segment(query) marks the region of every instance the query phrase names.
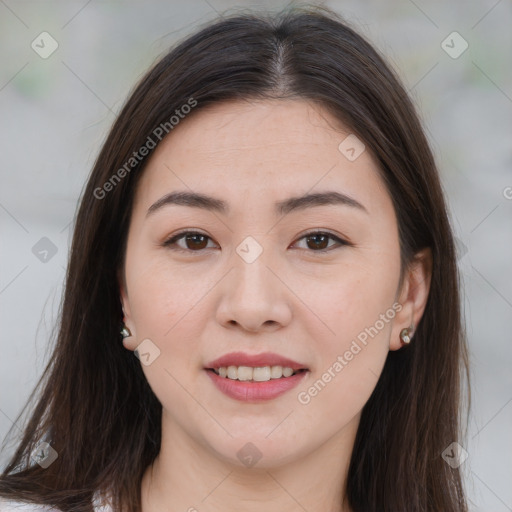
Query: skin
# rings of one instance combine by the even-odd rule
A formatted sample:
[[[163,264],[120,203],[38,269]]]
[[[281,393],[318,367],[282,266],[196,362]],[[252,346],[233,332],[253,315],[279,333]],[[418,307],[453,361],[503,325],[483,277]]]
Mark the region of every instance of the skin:
[[[133,335],[124,340],[125,349],[133,350],[148,337],[161,353],[149,366],[141,365],[150,385],[163,407],[161,453],[145,473],[141,486],[143,511],[280,511],[349,511],[344,489],[350,457],[362,409],[374,389],[388,353],[401,347],[399,331],[419,322],[427,300],[431,268],[431,253],[424,250],[405,272],[400,289],[400,257],[397,223],[393,204],[368,148],[354,161],[349,161],[337,148],[350,131],[319,106],[303,100],[262,100],[222,102],[188,115],[155,150],[137,188],[129,231],[126,258],[120,290],[125,322]],[[260,403],[245,403],[227,397],[212,384],[203,367],[210,361],[233,350],[254,354],[271,351],[305,364],[310,370],[299,386],[275,399]],[[343,368],[308,404],[299,403],[298,392],[308,390],[350,347],[355,338],[398,302],[402,308]],[[359,201],[367,211],[344,205],[321,205],[276,216],[273,203],[294,196],[333,189]],[[227,215],[182,205],[167,205],[146,217],[147,209],[165,194],[176,190],[200,192],[225,200],[231,209]],[[249,265],[235,249],[249,235],[264,248],[260,256]],[[176,241],[185,253],[161,244],[183,229],[200,232],[209,238]],[[256,446],[262,457],[253,467],[246,467],[236,455],[249,442]],[[311,230],[328,231],[353,245],[340,245],[333,239],[303,238]]]

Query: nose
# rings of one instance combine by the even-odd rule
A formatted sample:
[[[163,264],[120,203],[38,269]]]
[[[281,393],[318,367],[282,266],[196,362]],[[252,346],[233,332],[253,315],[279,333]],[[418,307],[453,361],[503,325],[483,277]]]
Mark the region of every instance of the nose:
[[[232,260],[234,267],[223,282],[222,297],[217,312],[217,320],[225,327],[238,327],[250,332],[266,331],[267,332],[279,329],[290,322],[292,315],[290,304],[292,294],[285,284],[283,279],[271,265],[267,265],[264,251],[254,262],[248,263],[235,253]]]

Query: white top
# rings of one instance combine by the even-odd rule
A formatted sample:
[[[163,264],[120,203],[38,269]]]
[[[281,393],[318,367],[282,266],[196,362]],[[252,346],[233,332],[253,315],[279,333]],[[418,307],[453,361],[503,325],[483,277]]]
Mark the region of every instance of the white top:
[[[60,510],[47,505],[41,505],[18,501],[9,500],[0,496],[0,512],[60,512]],[[113,512],[110,504],[105,500],[102,504],[100,501],[99,494],[96,492],[93,498],[94,512]]]

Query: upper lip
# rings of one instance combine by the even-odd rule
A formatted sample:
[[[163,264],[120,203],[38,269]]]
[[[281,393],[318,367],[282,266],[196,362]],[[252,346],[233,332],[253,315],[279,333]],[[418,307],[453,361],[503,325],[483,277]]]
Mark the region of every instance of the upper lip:
[[[205,368],[210,369],[214,369],[222,367],[235,366],[263,367],[268,366],[279,366],[292,368],[293,370],[308,369],[305,365],[275,353],[267,352],[253,355],[242,352],[233,352],[222,356],[208,363]]]

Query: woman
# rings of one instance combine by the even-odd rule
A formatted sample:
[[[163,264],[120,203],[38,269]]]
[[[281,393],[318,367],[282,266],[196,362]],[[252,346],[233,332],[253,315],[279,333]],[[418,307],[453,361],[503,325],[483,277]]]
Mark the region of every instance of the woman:
[[[416,511],[467,511],[459,467],[446,463],[441,453],[459,438],[460,386],[468,362],[462,333],[454,243],[435,162],[413,106],[399,80],[370,45],[330,10],[314,7],[288,10],[277,16],[243,15],[219,20],[183,41],[149,71],[128,99],[103,146],[80,203],[72,245],[58,341],[42,381],[42,391],[17,450],[0,478],[4,507],[28,502],[67,511],[111,510],[120,511],[201,510]]]

